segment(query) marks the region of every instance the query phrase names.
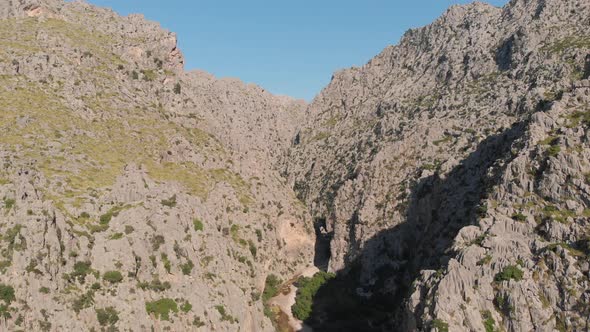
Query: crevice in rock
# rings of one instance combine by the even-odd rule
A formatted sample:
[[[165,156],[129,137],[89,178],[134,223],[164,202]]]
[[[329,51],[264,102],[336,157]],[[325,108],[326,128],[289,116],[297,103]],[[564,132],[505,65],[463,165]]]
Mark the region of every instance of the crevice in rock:
[[[499,70],[504,71],[511,69],[512,65],[512,58],[514,50],[515,44],[516,39],[514,34],[512,36],[505,40],[500,46],[496,52],[495,60],[498,66]]]
[[[327,271],[331,255],[331,246],[330,244],[333,236],[333,232],[328,232],[326,225],[326,218],[317,218],[314,222],[314,227],[316,238],[315,244],[314,265],[319,269],[323,271]]]
[[[588,54],[587,56],[586,54],[585,61],[584,72],[582,77],[583,79],[587,79],[590,78],[590,54]]]

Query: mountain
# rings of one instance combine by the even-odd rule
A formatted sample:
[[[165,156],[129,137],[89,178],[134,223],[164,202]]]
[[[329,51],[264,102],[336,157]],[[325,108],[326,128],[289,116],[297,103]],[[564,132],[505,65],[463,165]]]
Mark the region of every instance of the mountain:
[[[267,274],[293,275],[311,264],[313,252],[312,228],[308,214],[283,181],[271,162],[286,152],[305,103],[283,97],[276,97],[255,86],[228,79],[219,80],[205,73],[183,71],[183,57],[176,45],[176,36],[137,15],[124,16],[80,2],[46,1],[3,1],[0,7],[0,81],[0,154],[3,166],[0,172],[1,282],[3,330],[41,331],[100,330],[183,330],[196,329],[273,331],[271,321],[265,318],[261,298]]]
[[[502,9],[481,3],[452,7],[431,25],[406,32],[399,45],[389,47],[364,66],[338,72],[307,109],[307,118],[284,164],[284,172],[300,199],[307,204],[316,226],[319,249],[314,262],[341,275],[318,293],[309,323],[319,331],[345,330],[388,331],[434,330],[443,331],[523,331],[584,330],[588,328],[588,208],[590,189],[588,182],[587,120],[590,67],[590,4],[586,1],[535,1],[513,0]]]
[[[398,45],[388,47],[364,66],[339,71],[311,103],[268,94],[264,89],[232,79],[219,79],[203,71],[186,71],[175,35],[138,15],[122,16],[80,1],[42,0],[5,0],[0,3],[0,295],[0,329],[11,331],[296,331],[579,331],[589,329],[590,303],[590,3],[585,0],[511,0],[503,9],[478,2],[451,8],[430,25],[408,31]]]

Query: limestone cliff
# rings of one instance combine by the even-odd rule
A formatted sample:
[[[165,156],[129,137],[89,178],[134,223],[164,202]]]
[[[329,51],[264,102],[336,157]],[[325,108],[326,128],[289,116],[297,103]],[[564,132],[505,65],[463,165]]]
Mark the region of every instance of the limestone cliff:
[[[315,263],[341,276],[319,293],[310,323],[319,330],[428,330],[451,331],[512,330],[582,330],[587,328],[587,295],[587,276],[585,242],[588,200],[584,176],[586,169],[585,124],[587,78],[590,74],[590,5],[587,1],[513,0],[502,9],[481,3],[452,7],[431,25],[406,32],[399,45],[389,47],[364,66],[338,72],[307,109],[307,120],[296,136],[283,170],[300,199],[305,202],[314,219],[317,236]]]
[[[292,275],[312,264],[312,227],[307,213],[274,169],[273,158],[278,158],[288,147],[304,103],[281,97],[276,97],[255,86],[183,70],[183,56],[176,46],[176,36],[136,14],[126,17],[79,2],[45,1],[3,1],[0,5],[0,153],[0,226],[2,231],[0,273],[2,330],[45,331],[100,330],[170,330],[267,331],[275,329],[265,316],[260,298],[267,274]]]

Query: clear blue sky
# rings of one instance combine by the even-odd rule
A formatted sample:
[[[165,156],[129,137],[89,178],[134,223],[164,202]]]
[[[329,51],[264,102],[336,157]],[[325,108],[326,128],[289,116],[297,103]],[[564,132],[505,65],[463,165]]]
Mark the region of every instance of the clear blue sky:
[[[234,0],[89,0],[90,3],[111,8],[121,14],[142,13],[149,19],[160,22],[162,26],[178,34],[180,47],[186,57],[186,69],[201,69],[220,77],[236,77],[244,81],[256,83],[271,92],[310,100],[329,82],[333,72],[340,69],[364,64],[388,45],[395,44],[407,29],[422,26],[431,22],[453,4],[472,2],[463,0]],[[492,5],[503,6],[508,0],[489,0]]]

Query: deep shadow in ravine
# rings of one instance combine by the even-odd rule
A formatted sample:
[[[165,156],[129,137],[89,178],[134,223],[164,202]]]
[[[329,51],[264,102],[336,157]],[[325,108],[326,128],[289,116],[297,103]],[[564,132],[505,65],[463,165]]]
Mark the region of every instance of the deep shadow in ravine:
[[[411,313],[404,308],[412,289],[412,283],[422,270],[440,270],[445,268],[451,255],[450,248],[459,230],[465,226],[477,223],[478,214],[490,188],[498,183],[503,165],[513,157],[511,150],[513,143],[524,134],[526,123],[517,123],[504,132],[490,136],[479,144],[477,149],[452,170],[443,179],[436,174],[418,181],[412,188],[406,213],[406,222],[381,232],[365,243],[356,260],[334,279],[321,287],[314,299],[312,315],[304,322],[316,331],[393,331],[428,330],[430,326],[414,322],[414,317],[420,317],[426,308],[421,304]],[[376,277],[371,285],[361,282],[367,276],[367,272]],[[384,262],[375,266],[378,261]]]

